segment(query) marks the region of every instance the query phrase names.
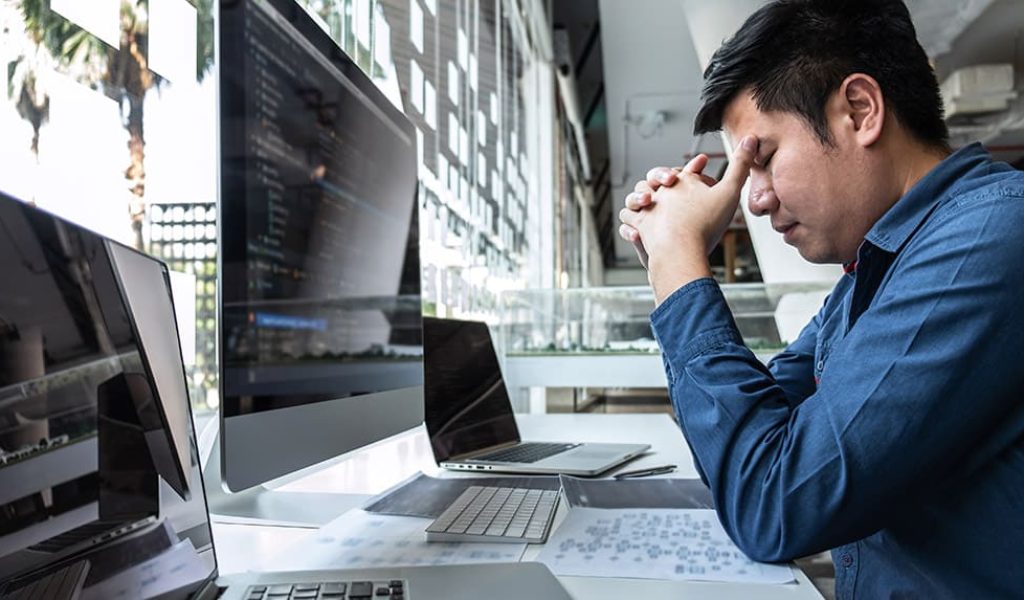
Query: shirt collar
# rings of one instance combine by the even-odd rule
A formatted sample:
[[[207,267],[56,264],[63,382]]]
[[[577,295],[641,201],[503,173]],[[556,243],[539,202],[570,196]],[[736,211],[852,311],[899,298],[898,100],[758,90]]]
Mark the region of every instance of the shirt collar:
[[[897,253],[928,216],[941,202],[952,195],[953,187],[963,175],[989,159],[988,153],[979,142],[964,147],[944,159],[923,177],[876,222],[865,237],[866,241],[887,252]]]

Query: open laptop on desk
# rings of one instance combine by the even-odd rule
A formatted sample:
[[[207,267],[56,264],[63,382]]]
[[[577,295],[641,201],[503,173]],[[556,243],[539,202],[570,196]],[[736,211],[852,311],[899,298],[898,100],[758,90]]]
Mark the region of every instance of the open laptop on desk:
[[[153,381],[163,381],[158,393],[169,396],[185,389],[177,338],[173,340],[178,381],[171,381],[164,362],[146,352],[160,347],[145,318],[150,305],[136,306],[142,311],[135,316],[125,299],[136,296],[136,282],[122,278],[143,255],[0,193],[0,318],[0,581],[80,555],[112,539],[140,538],[159,545],[161,497],[188,501],[194,483],[188,463],[188,403],[166,413]],[[167,285],[164,265],[144,257],[148,269],[145,284]],[[173,309],[165,293],[164,306],[173,328]],[[144,349],[143,339],[154,342]]]
[[[552,442],[521,442],[510,401],[487,325],[481,322],[424,317],[425,422],[435,459],[441,467],[456,470],[491,471],[588,476],[597,475],[640,455],[651,447],[647,444]]]

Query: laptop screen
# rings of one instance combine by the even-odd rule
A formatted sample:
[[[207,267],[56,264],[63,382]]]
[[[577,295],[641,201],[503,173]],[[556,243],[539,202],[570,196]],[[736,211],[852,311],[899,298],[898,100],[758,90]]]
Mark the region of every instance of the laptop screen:
[[[162,361],[156,370],[168,375],[167,348],[145,348],[139,339],[139,319],[172,330],[177,372],[172,375],[184,379],[172,304],[168,301],[132,306],[126,294],[125,259],[132,263],[133,278],[148,270],[150,281],[167,282],[163,263],[115,244],[100,236],[0,193],[0,419],[0,597],[64,568],[88,567],[81,571],[85,588],[82,598],[147,598],[171,591],[184,597],[216,572],[192,421],[171,431],[160,401],[185,403],[170,414],[188,416],[188,398],[179,380],[169,389],[153,376],[152,358]]]
[[[431,318],[424,317],[425,416],[425,421],[435,458],[438,462],[503,443],[520,441],[519,435],[508,394],[502,376],[487,324],[482,322]]]

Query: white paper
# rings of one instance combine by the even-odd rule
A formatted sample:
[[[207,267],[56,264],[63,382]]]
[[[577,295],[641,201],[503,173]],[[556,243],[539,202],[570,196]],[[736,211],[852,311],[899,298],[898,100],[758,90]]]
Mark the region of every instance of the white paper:
[[[277,570],[290,570],[379,567],[504,562],[519,561],[525,549],[526,544],[426,542],[425,530],[432,519],[379,515],[360,510],[352,510],[318,530],[312,539],[306,538],[292,548],[288,548],[272,562]]]
[[[120,47],[120,0],[91,0],[87,1],[77,0],[51,0],[50,8],[116,49]]]
[[[148,67],[176,85],[196,83],[197,43],[197,10],[186,0],[149,0],[149,34]]]
[[[551,536],[537,559],[558,575],[675,580],[695,580],[752,583],[786,583],[795,580],[790,567],[754,562],[744,555],[728,537],[712,509],[613,509],[572,508],[565,520]]]
[[[176,544],[172,549],[82,591],[81,600],[105,600],[151,598],[178,588],[205,579],[210,573],[213,567],[205,565],[189,539]]]

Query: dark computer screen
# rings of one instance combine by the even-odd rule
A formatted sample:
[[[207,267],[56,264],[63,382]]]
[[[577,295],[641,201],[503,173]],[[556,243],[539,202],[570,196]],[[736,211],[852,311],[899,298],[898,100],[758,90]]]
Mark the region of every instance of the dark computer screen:
[[[186,395],[159,385],[150,360],[166,349],[144,348],[134,315],[144,314],[178,341],[169,287],[161,291],[169,298],[156,313],[149,307],[132,307],[125,291],[124,275],[114,254],[133,254],[161,282],[166,269],[159,261],[114,244],[98,235],[0,193],[0,427],[0,584],[16,585],[55,565],[88,557],[92,566],[85,583],[89,588],[129,571],[133,563],[149,562],[172,548],[192,566],[181,585],[205,579],[213,570],[212,546]],[[171,435],[166,416],[161,414],[161,402],[177,402],[185,427]],[[105,545],[123,540],[133,551],[106,553]],[[185,443],[184,464],[168,466],[178,455],[173,443]],[[180,350],[175,342],[173,350],[178,366],[176,376],[183,379]]]
[[[219,203],[221,431],[223,482],[236,492],[412,428],[422,423],[422,329],[419,263],[416,140],[414,126],[294,0],[221,0],[219,13],[220,197]]]
[[[425,373],[425,421],[435,458],[439,461],[499,444],[520,440],[509,397],[502,376],[487,324],[482,322],[431,318],[424,318]]]
[[[422,385],[421,309],[414,129],[321,29],[291,0],[257,0],[248,2],[222,2],[220,18],[221,120],[221,198],[220,202],[222,409],[226,417]]]

